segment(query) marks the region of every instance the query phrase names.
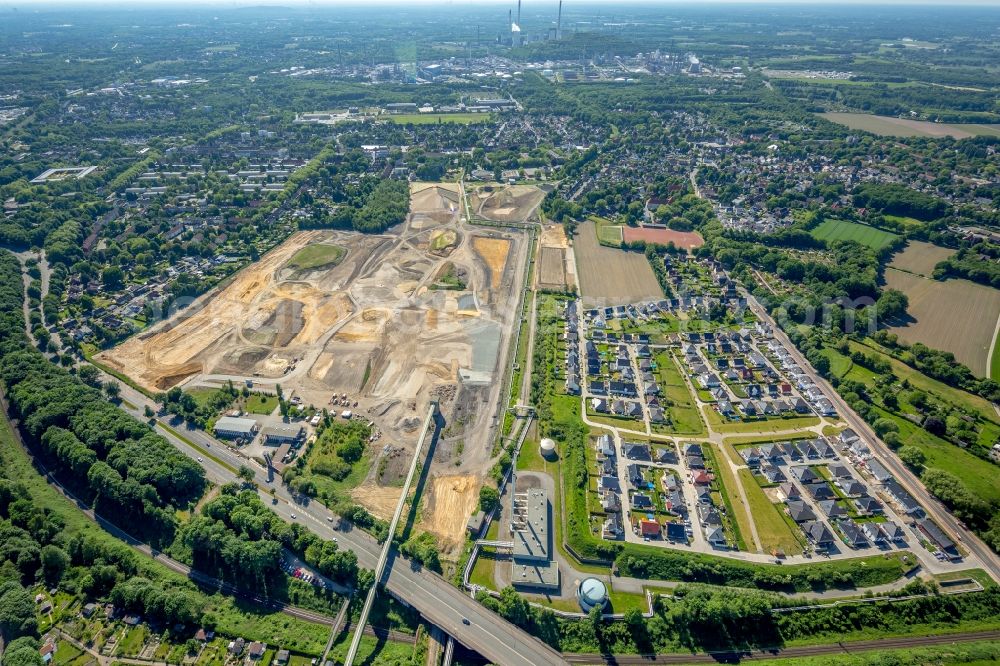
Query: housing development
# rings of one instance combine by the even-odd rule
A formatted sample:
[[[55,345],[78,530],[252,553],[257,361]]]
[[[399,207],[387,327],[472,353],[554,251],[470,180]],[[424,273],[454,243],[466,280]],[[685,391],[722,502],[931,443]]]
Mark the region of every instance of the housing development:
[[[526,1],[506,5],[83,7],[0,8],[0,406],[0,665],[5,666],[276,666],[624,663],[960,664],[1000,661],[1000,237],[1000,10],[991,4],[952,6],[588,4]]]

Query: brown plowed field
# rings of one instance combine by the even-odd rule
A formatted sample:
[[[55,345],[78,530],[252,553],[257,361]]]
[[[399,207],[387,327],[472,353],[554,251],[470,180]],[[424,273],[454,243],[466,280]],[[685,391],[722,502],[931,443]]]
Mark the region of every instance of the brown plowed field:
[[[539,286],[543,288],[556,289],[561,290],[565,288],[565,250],[557,247],[542,247],[541,251],[539,275]]]
[[[929,277],[933,274],[934,267],[940,262],[955,254],[955,250],[942,247],[920,241],[910,241],[902,252],[895,255],[889,265],[900,270]]]
[[[663,293],[650,266],[643,253],[627,251],[598,245],[594,222],[588,222],[580,225],[574,240],[574,248],[582,296],[586,307],[619,304],[663,298]]]
[[[1000,309],[1000,290],[995,289],[964,280],[950,279],[943,282],[932,280],[889,268],[885,274],[887,286],[904,292],[909,298],[908,312],[914,320],[904,325],[893,326],[890,330],[908,342],[919,342],[933,348],[952,352],[960,362],[966,365],[979,377],[988,376],[987,360]]]

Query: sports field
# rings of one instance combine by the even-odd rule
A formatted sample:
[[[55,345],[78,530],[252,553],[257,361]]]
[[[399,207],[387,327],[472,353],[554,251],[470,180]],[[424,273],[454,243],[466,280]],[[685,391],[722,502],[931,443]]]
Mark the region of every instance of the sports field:
[[[704,245],[704,238],[697,232],[685,232],[668,229],[659,229],[628,227],[623,227],[624,242],[630,242],[642,241],[664,245],[672,243],[678,248],[693,249]]]
[[[811,234],[816,238],[827,241],[855,241],[877,250],[899,237],[895,234],[878,229],[869,226],[841,220],[828,219],[812,230]]]
[[[1000,136],[1000,124],[951,124],[905,119],[861,113],[851,113],[831,112],[819,114],[826,119],[853,129],[866,131],[885,136],[916,137],[950,137],[958,139],[969,138],[973,136]]]

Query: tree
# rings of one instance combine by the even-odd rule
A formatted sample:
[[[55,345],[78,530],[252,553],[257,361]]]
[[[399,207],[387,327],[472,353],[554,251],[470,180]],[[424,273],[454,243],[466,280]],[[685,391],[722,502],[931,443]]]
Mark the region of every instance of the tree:
[[[28,636],[23,636],[12,641],[8,644],[4,653],[2,662],[4,666],[43,666],[44,663],[39,653],[40,644],[35,638]]]
[[[17,582],[10,581],[0,585],[0,641],[6,642],[24,636],[36,634],[38,628],[33,600],[27,590],[20,586]]]
[[[926,431],[937,436],[944,436],[946,433],[946,425],[943,420],[935,416],[928,416],[924,421],[923,426]]]
[[[916,473],[920,473],[923,468],[926,461],[926,456],[921,450],[912,445],[908,445],[898,449],[898,456],[908,467]]]
[[[117,401],[120,397],[121,389],[118,383],[113,380],[109,380],[104,385],[104,390],[108,397],[112,402]]]
[[[239,478],[243,481],[244,485],[252,485],[254,481],[255,475],[254,470],[247,465],[241,465],[238,470],[237,474]]]
[[[530,607],[525,599],[511,586],[507,586],[501,591],[500,595],[499,614],[510,622],[520,627],[526,627],[531,613]]]
[[[102,281],[105,288],[111,290],[117,290],[122,286],[124,279],[124,273],[121,268],[114,266],[110,266],[102,272]]]
[[[495,488],[489,485],[485,485],[480,489],[479,498],[480,509],[488,514],[496,509],[500,503],[500,498],[499,491]]]
[[[99,378],[100,374],[99,370],[95,366],[89,365],[81,365],[78,371],[79,378],[85,383],[95,388],[99,386],[100,382]]]
[[[42,567],[46,581],[50,584],[55,584],[59,582],[70,563],[69,557],[63,549],[53,544],[50,544],[43,547],[40,554]]]

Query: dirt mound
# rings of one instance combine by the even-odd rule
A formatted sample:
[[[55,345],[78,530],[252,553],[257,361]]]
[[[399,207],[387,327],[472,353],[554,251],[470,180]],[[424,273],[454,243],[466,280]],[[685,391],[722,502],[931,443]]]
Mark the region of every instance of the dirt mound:
[[[500,285],[510,246],[510,241],[505,239],[474,237],[473,242],[474,249],[486,264],[490,272],[490,288],[496,288]]]
[[[444,543],[453,546],[463,542],[467,523],[477,504],[480,484],[478,477],[470,475],[448,475],[434,478],[431,483],[424,514],[423,527],[441,538]]]
[[[371,512],[375,516],[384,520],[391,520],[400,497],[402,489],[398,487],[385,487],[367,483],[352,489],[351,494],[352,498]]]

